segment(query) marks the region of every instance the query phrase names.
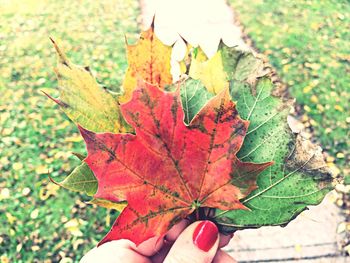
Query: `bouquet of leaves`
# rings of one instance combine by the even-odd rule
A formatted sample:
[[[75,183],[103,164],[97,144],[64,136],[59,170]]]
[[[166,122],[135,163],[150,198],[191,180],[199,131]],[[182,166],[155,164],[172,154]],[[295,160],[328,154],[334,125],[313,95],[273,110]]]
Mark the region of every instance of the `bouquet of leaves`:
[[[276,225],[284,226],[309,206],[318,204],[332,187],[332,177],[323,160],[320,149],[298,135],[292,133],[287,123],[287,117],[292,103],[290,99],[282,96],[271,79],[272,73],[261,58],[252,51],[239,47],[228,47],[221,43],[216,54],[208,59],[201,48],[188,46],[186,57],[180,64],[183,75],[175,84],[171,74],[171,46],[167,46],[158,40],[152,27],[141,34],[139,41],[134,45],[127,45],[128,69],[123,83],[122,92],[117,96],[113,95],[99,85],[88,68],[75,65],[69,61],[64,53],[52,39],[58,55],[58,65],[56,69],[60,98],[52,98],[78,127],[87,147],[87,156],[78,155],[82,162],[59,185],[68,189],[81,192],[92,197],[91,203],[120,211],[119,215],[111,229],[100,243],[121,239],[128,239],[138,244],[154,236],[162,236],[175,224],[184,218],[194,221],[203,219],[213,221],[222,233],[230,233],[242,229]]]

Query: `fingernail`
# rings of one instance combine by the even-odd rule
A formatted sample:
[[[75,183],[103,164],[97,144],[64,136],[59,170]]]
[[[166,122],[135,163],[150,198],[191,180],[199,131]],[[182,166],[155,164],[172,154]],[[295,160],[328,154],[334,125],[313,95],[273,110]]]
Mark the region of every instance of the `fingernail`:
[[[198,225],[194,231],[193,236],[193,243],[200,249],[206,252],[210,250],[212,248],[216,241],[218,236],[218,229],[214,223],[210,221],[203,221]]]

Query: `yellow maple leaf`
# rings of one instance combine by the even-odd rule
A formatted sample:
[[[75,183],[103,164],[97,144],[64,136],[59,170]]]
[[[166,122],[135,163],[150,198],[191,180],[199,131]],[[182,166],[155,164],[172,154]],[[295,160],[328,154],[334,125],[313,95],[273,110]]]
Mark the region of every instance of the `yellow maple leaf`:
[[[127,57],[129,66],[124,79],[123,86],[124,92],[123,96],[119,97],[119,102],[127,102],[131,97],[132,93],[136,86],[139,79],[158,86],[162,89],[167,85],[172,83],[171,64],[170,64],[172,48],[162,43],[155,35],[153,25],[146,31],[142,32],[139,41],[134,45],[127,45]]]
[[[189,76],[194,79],[199,80],[202,82],[209,92],[217,94],[222,90],[228,87],[230,81],[244,82],[254,86],[258,78],[266,75],[268,73],[264,69],[264,65],[263,60],[255,55],[253,51],[245,49],[241,47],[229,47],[221,43],[216,54],[212,58],[207,58],[204,53],[200,48],[196,48],[192,54],[190,63]]]
[[[208,59],[205,56],[204,52],[199,49],[197,55],[192,59],[189,74],[190,78],[202,80],[201,81],[210,92],[216,94],[225,88],[228,87],[228,83],[226,74],[223,67],[222,57],[220,51],[215,54],[212,58]]]
[[[131,131],[131,129],[126,123],[121,115],[118,103],[115,98],[99,85],[90,71],[88,67],[81,67],[70,62],[65,54],[59,47],[55,41],[52,38],[51,40],[57,52],[58,58],[58,64],[55,70],[57,76],[60,95],[58,99],[53,98],[44,92],[49,97],[57,103],[70,119],[87,129],[97,132],[114,132],[114,133]]]

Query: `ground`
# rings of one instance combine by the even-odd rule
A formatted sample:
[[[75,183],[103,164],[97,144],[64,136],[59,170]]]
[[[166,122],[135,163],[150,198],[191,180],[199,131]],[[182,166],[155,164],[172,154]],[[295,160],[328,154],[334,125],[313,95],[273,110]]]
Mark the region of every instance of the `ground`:
[[[338,242],[343,253],[349,254],[350,250],[350,147],[350,103],[350,74],[350,44],[348,40],[350,36],[347,26],[350,21],[350,6],[347,0],[329,0],[325,1],[309,0],[284,1],[254,0],[248,2],[241,0],[229,0],[236,13],[237,19],[241,24],[253,45],[259,52],[264,53],[275,68],[282,81],[288,85],[288,89],[291,95],[296,98],[296,116],[306,127],[307,131],[305,135],[312,136],[313,141],[321,145],[325,152],[327,163],[333,170],[334,175],[338,176],[340,183],[344,177],[344,183],[337,186],[337,197],[334,201],[341,209],[343,221],[339,225],[337,231],[340,235]],[[320,210],[320,218],[325,218],[324,211]],[[338,223],[342,220],[340,216]]]
[[[53,102],[43,95],[41,89],[57,97],[57,83],[53,68],[56,64],[56,55],[48,36],[58,39],[74,63],[85,65],[89,65],[96,74],[100,83],[112,90],[118,89],[126,69],[125,44],[124,34],[131,39],[135,38],[138,27],[137,17],[139,13],[138,2],[130,0],[118,1],[55,1],[0,1],[0,141],[0,247],[1,263],[9,259],[13,262],[56,262],[63,258],[77,260],[105,234],[114,216],[101,208],[94,208],[83,203],[87,198],[58,187],[48,181],[48,175],[60,180],[66,176],[79,161],[70,152],[85,152],[85,147],[74,124],[68,120]]]
[[[348,163],[350,159],[350,103],[350,89],[349,84],[350,58],[349,53],[350,47],[348,26],[350,22],[350,6],[347,0],[329,0],[325,1],[311,0],[306,1],[302,0],[293,1],[257,0],[248,1],[240,0],[229,0],[236,12],[240,22],[258,50],[267,55],[270,62],[276,69],[279,75],[288,86],[291,94],[295,98],[299,106],[298,111],[299,117],[314,134],[314,138],[330,155],[327,160],[331,166],[334,161],[340,170],[334,168],[335,172],[345,176],[350,174]]]
[[[76,128],[53,103],[42,94],[41,89],[55,96],[57,83],[53,70],[56,60],[54,51],[48,36],[58,39],[74,63],[90,66],[100,83],[112,90],[117,90],[124,75],[126,65],[124,35],[133,40],[138,30],[139,1],[126,0],[120,1],[68,1],[0,0],[0,171],[0,248],[1,262],[8,260],[15,262],[60,261],[67,262],[76,261],[104,235],[115,215],[103,209],[85,205],[86,197],[61,189],[48,181],[48,174],[57,180],[64,178],[79,161],[70,152],[84,152],[85,148]],[[346,172],[346,161],[349,156],[349,115],[349,92],[348,88],[349,52],[348,31],[344,25],[349,22],[349,6],[346,1],[271,1],[253,0],[248,6],[244,0],[231,1],[239,15],[241,21],[257,47],[268,56],[282,78],[291,88],[291,92],[301,106],[302,118],[315,132],[323,147],[331,154],[330,163],[337,157],[337,165]]]

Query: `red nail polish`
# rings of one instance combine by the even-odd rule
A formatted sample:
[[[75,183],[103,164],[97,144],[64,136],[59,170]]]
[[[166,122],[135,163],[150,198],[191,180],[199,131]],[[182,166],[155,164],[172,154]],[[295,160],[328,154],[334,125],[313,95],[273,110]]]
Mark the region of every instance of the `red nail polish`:
[[[203,221],[198,225],[194,231],[193,236],[193,243],[200,249],[206,252],[210,250],[215,243],[217,239],[218,235],[218,229],[214,223],[210,221]]]

